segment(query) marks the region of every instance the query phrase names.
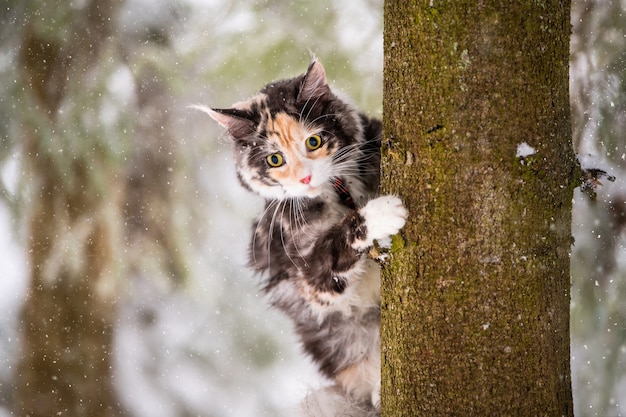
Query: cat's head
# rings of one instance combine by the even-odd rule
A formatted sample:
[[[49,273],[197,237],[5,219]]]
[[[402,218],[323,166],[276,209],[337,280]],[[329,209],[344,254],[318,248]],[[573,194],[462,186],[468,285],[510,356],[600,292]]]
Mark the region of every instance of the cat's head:
[[[267,199],[282,199],[303,197],[316,198],[332,187],[330,183],[332,178],[355,172],[355,157],[364,138],[359,116],[356,109],[332,93],[327,82],[324,68],[319,61],[313,60],[305,73],[292,79],[275,81],[266,85],[257,95],[246,101],[237,103],[226,109],[216,109],[198,106],[226,129],[233,142],[238,175],[243,185]]]

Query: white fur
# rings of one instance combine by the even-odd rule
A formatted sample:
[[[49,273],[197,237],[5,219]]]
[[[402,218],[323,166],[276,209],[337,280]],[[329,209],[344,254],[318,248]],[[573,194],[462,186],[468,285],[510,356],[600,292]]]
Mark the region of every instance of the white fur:
[[[344,293],[340,295],[335,295],[333,300],[329,306],[332,311],[341,311],[348,315],[359,309],[365,310],[379,305],[380,299],[380,267],[376,262],[371,259],[365,257],[356,263],[352,269],[341,275],[345,276],[350,284]]]
[[[368,406],[357,403],[336,386],[331,386],[309,392],[300,405],[295,415],[298,417],[372,417],[379,416],[377,411]]]
[[[359,210],[360,215],[365,219],[365,225],[367,229],[367,235],[365,239],[361,240],[357,240],[353,243],[352,247],[358,250],[364,250],[372,245],[374,240],[387,238],[397,233],[404,226],[407,216],[407,211],[398,197],[391,195],[385,195],[369,201],[365,206]]]

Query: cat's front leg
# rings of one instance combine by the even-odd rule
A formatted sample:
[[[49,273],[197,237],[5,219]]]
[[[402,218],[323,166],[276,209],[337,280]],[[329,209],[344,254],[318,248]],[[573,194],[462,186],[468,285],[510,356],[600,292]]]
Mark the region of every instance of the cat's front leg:
[[[318,237],[313,248],[303,257],[294,259],[302,259],[300,270],[305,272],[304,276],[319,298],[318,292],[336,295],[344,293],[356,274],[357,278],[362,277],[364,273],[361,263],[355,270],[355,266],[363,259],[363,252],[377,240],[388,238],[396,233],[404,226],[407,216],[407,212],[400,199],[394,196],[387,195],[371,200],[363,207],[347,215],[342,222],[332,227],[325,233]],[[329,301],[325,299],[326,305]]]
[[[352,247],[357,250],[361,251],[373,245],[373,241],[387,238],[397,233],[404,225],[406,221],[408,213],[402,202],[398,197],[390,195],[385,195],[369,201],[365,206],[358,210],[359,215],[362,217],[362,221],[359,232],[352,243]]]

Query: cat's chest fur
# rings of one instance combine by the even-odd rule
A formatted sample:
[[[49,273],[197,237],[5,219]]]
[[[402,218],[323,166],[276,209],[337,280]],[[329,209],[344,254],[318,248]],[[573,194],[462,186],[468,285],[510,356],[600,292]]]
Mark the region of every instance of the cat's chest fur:
[[[315,241],[318,236],[337,224],[351,211],[366,204],[368,200],[372,198],[373,194],[367,192],[361,181],[356,178],[342,178],[342,187],[345,191],[346,195],[340,195],[340,191],[330,186],[317,198],[308,201],[296,200],[284,202],[285,211],[281,213],[280,221],[274,224],[279,226],[285,231],[298,237],[298,242],[293,243],[305,245]],[[266,203],[266,208],[276,204],[270,201]],[[346,198],[350,199],[351,203],[345,202]],[[261,220],[265,213],[256,219]],[[285,212],[291,214],[286,217]]]
[[[320,240],[341,224],[354,208],[364,205],[372,196],[358,178],[345,178],[343,186],[354,203],[353,207],[348,206],[338,191],[329,184],[324,192],[316,199],[290,199],[282,201],[274,200],[267,201],[264,210],[257,218],[253,231],[249,260],[252,267],[267,277],[265,290],[271,293],[281,281],[290,280],[289,285],[295,286],[305,293],[304,298],[315,301],[324,297],[314,295],[314,292],[338,289],[328,285],[318,285],[313,277],[319,272],[313,269],[320,264],[320,259],[325,259],[327,263],[331,263],[333,255],[338,258],[342,257],[342,251],[353,251],[342,245],[333,246],[331,241],[327,242],[329,246],[320,250]],[[338,277],[324,277],[325,282],[338,283]],[[329,271],[335,269],[328,265]],[[357,259],[361,255],[353,254]]]

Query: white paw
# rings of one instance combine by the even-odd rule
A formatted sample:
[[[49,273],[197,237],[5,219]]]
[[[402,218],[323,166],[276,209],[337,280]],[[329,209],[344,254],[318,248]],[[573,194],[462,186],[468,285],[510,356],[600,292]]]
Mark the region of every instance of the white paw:
[[[365,224],[367,236],[362,240],[358,240],[353,243],[354,248],[360,250],[364,249],[372,245],[374,240],[385,239],[397,233],[404,226],[408,214],[402,202],[397,196],[387,195],[369,201],[364,207],[359,210],[359,214],[365,219]]]

